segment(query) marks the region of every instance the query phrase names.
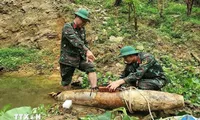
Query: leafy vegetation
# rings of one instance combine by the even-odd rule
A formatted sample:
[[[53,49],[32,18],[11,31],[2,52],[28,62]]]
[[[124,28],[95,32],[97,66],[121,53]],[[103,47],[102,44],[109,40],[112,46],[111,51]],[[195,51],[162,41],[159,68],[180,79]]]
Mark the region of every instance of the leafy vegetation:
[[[139,120],[138,118],[134,117],[130,117],[127,113],[125,108],[124,107],[120,107],[120,108],[113,109],[112,111],[106,111],[104,114],[100,115],[88,115],[79,119],[83,120],[113,120],[117,119],[124,120]]]
[[[21,119],[39,119],[44,120],[44,118],[48,116],[49,106],[45,106],[43,104],[39,105],[39,107],[33,108],[32,108],[28,106],[21,107],[10,109],[10,105],[6,105],[5,107],[0,110],[0,120],[5,120],[10,119],[8,120]],[[23,115],[25,116],[19,116],[19,114]],[[29,116],[26,116],[27,115]]]
[[[196,67],[192,66],[190,66],[186,65],[181,62],[174,61],[173,59],[168,56],[163,56],[162,58],[164,69],[168,78],[170,81],[170,83],[166,86],[164,90],[168,92],[176,93],[181,94],[184,96],[185,100],[188,100],[194,103],[200,104],[200,78],[200,74],[194,70],[196,70]]]
[[[20,67],[21,66],[25,64],[29,64],[32,63],[37,64],[36,67],[36,68],[40,67],[41,68],[45,68],[43,67],[49,68],[52,66],[47,64],[46,65],[46,61],[42,60],[43,56],[47,56],[50,54],[47,52],[42,52],[38,50],[34,49],[32,49],[21,47],[11,47],[9,48],[1,48],[0,51],[0,65],[8,70],[18,70]]]
[[[98,86],[104,86],[108,85],[109,80],[110,81],[114,81],[118,79],[118,77],[110,72],[106,72],[105,74],[100,73],[102,72],[97,72],[98,84]],[[82,73],[83,80],[81,85],[83,89],[84,88],[88,88],[89,86],[89,81],[87,75],[88,74]]]
[[[0,110],[0,115],[1,117],[4,113],[5,115],[5,112],[9,110],[11,107],[11,106],[12,105],[8,104],[6,105],[1,109]]]
[[[0,49],[0,65],[10,69],[11,70],[16,70],[20,67],[19,66],[25,63],[28,63],[34,60],[35,58],[35,54],[34,56],[35,51],[34,50],[30,50],[21,48],[2,48],[4,49]]]

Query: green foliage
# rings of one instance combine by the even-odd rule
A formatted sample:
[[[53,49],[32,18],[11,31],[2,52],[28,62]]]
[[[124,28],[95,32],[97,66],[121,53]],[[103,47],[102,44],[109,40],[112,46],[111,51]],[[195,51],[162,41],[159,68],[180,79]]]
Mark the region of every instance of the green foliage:
[[[103,86],[108,84],[109,81],[115,81],[119,79],[119,78],[110,72],[106,72],[103,76],[101,73],[97,73],[98,79],[98,85],[103,85]]]
[[[108,31],[107,35],[110,36],[117,36],[118,35],[116,31],[118,31],[117,28],[116,24],[118,24],[118,20],[117,22],[116,18],[112,17],[111,18],[107,20],[107,23],[105,27],[107,28],[111,27],[110,28]]]
[[[7,111],[12,107],[10,106],[12,105],[8,104],[6,105],[1,109],[0,110],[0,116],[1,116],[7,112],[5,111]]]
[[[115,119],[116,118],[115,114],[116,116],[116,112],[122,112],[122,114],[120,116],[122,120],[140,120],[138,118],[134,117],[130,117],[127,113],[125,108],[123,107],[119,107],[121,108],[117,108],[113,110],[112,109],[112,113],[115,113],[112,115],[115,115],[111,118]]]
[[[106,86],[107,85],[109,81],[113,81],[118,80],[118,77],[111,73],[112,72],[107,72],[104,74],[103,74],[99,72],[97,72],[98,84],[98,86]],[[90,84],[89,83],[87,74],[83,73],[82,75],[83,79],[81,87],[84,88],[88,88]]]
[[[186,11],[186,5],[184,4],[175,4],[172,2],[168,3],[168,7],[167,5],[165,12],[166,10],[166,15],[174,15],[172,14],[179,15],[185,15]]]
[[[36,54],[36,50],[32,49],[22,48],[3,48],[1,49],[0,50],[0,65],[6,68],[6,69],[13,70],[17,70],[20,66],[21,65],[26,63],[30,63],[30,62],[39,60],[40,58],[41,57]]]
[[[83,0],[75,0],[73,1],[77,4],[81,4],[81,1]]]
[[[63,12],[74,11],[74,10],[73,6],[66,5],[62,7],[62,10]]]
[[[49,115],[48,112],[50,108],[50,105],[46,106],[43,104],[42,104],[37,107],[32,109],[32,113],[30,114],[36,115],[34,114],[39,114],[43,117],[47,117]]]
[[[23,115],[27,114],[31,114],[31,107],[21,107],[17,108],[14,108],[5,112],[5,113],[0,116],[0,120],[14,120],[15,118],[15,114],[25,114]]]
[[[93,5],[97,5],[93,3],[96,3],[94,1],[96,0],[74,0],[74,3],[76,4],[80,4]]]
[[[138,120],[138,118],[134,117],[130,117],[127,113],[125,108],[123,107],[119,107],[121,108],[117,108],[111,111],[107,111],[103,114],[99,115],[88,115],[84,117],[79,118],[82,120],[114,120],[118,119],[123,120]]]
[[[107,0],[103,2],[103,3],[105,7],[105,8],[109,8],[113,6],[114,4],[114,0]]]
[[[9,105],[5,105],[1,111],[0,109],[0,120],[12,120],[16,119],[14,118],[16,114],[21,114],[25,115],[28,114],[29,116],[29,117],[37,115],[40,115],[42,118],[43,120],[43,118],[48,116],[49,115],[48,112],[50,108],[50,106],[45,106],[42,104],[38,106],[40,107],[32,108],[28,106],[26,106],[15,108],[10,109],[10,105],[8,104]]]
[[[41,69],[46,68],[51,69],[53,67],[51,63],[49,64],[46,63],[48,62],[44,60],[42,59],[45,55],[45,58],[48,58],[49,62],[53,60],[54,59],[51,53],[50,52],[35,50],[37,49],[33,49],[21,47],[13,47],[9,48],[1,48],[0,51],[0,66],[2,66],[6,68],[6,70],[18,70],[22,65],[30,63],[36,64],[36,69]]]
[[[182,94],[186,100],[190,100],[191,102],[200,104],[200,84],[200,74],[196,73],[194,71],[196,68],[192,66],[187,66],[181,62],[176,61],[170,57],[168,56],[162,56],[162,58],[161,58],[164,68],[164,72],[165,70],[166,75],[170,81],[170,83],[164,88],[164,92],[165,91],[173,93]],[[183,69],[187,67],[187,71],[186,69]]]
[[[151,13],[151,15],[156,14],[158,13],[158,9],[157,11],[156,7],[150,5],[144,4],[142,6],[138,8],[138,14],[141,16],[149,16]]]
[[[81,117],[80,120],[111,120],[111,112],[108,111],[103,114],[98,116],[99,115],[88,115],[84,117]]]
[[[141,3],[140,0],[124,0],[125,3],[130,4],[134,4],[136,8],[137,7],[140,7]]]
[[[89,82],[87,74],[83,73],[82,76],[83,77],[81,87],[84,88],[88,88],[89,86]]]

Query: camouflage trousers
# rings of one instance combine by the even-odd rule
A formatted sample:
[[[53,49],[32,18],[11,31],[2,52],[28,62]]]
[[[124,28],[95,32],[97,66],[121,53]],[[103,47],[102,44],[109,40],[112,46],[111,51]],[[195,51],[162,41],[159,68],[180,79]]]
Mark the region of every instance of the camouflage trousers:
[[[62,86],[66,86],[70,84],[72,80],[72,76],[73,76],[75,69],[77,68],[75,67],[63,64],[60,63],[60,70],[62,81],[61,79],[61,84]],[[82,71],[87,73],[87,74],[91,72],[95,72],[96,71],[95,68],[94,64],[89,62],[87,62],[82,60],[80,63],[78,68],[76,69],[78,69]]]
[[[134,83],[131,83],[131,85],[143,90],[162,90],[160,89],[166,85],[166,80],[157,78],[153,79],[141,79]]]

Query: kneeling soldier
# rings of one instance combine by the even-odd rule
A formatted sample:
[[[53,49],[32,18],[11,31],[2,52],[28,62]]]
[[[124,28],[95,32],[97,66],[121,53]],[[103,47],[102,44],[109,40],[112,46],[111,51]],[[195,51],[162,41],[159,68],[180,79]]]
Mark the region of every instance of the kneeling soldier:
[[[127,83],[140,89],[147,90],[161,90],[161,88],[165,86],[168,81],[165,76],[164,73],[164,72],[160,64],[155,60],[154,56],[148,53],[139,52],[134,49],[133,47],[129,46],[124,46],[120,51],[120,56],[118,57],[123,57],[126,65],[125,69],[122,74],[119,80],[115,81],[110,83],[107,87],[111,91],[113,91],[118,87],[123,84]]]

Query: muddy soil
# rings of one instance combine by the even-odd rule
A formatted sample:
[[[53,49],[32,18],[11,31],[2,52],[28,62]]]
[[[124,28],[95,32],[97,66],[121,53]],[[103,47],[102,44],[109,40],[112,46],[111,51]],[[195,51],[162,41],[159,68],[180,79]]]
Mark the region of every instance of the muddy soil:
[[[69,109],[66,109],[62,108],[62,103],[55,103],[48,112],[52,114],[52,116],[50,117],[45,118],[45,120],[52,120],[56,119],[63,120],[71,120],[69,119],[77,120],[81,118],[85,117],[88,115],[100,115],[106,112],[107,111],[111,111],[113,110],[109,110],[98,108],[85,106],[75,105]],[[182,116],[187,114],[192,115],[197,118],[200,118],[200,106],[192,105],[191,103],[187,102],[185,103],[185,107],[177,109],[171,110],[155,111],[151,111],[152,114],[154,119],[166,118],[171,117],[178,116]],[[128,115],[131,116],[135,117],[139,120],[150,120],[151,118],[149,111],[143,112],[137,112],[131,113],[127,110]],[[122,114],[122,112],[117,112],[119,113],[115,113],[116,118]],[[53,115],[53,114],[57,109],[57,115]]]

